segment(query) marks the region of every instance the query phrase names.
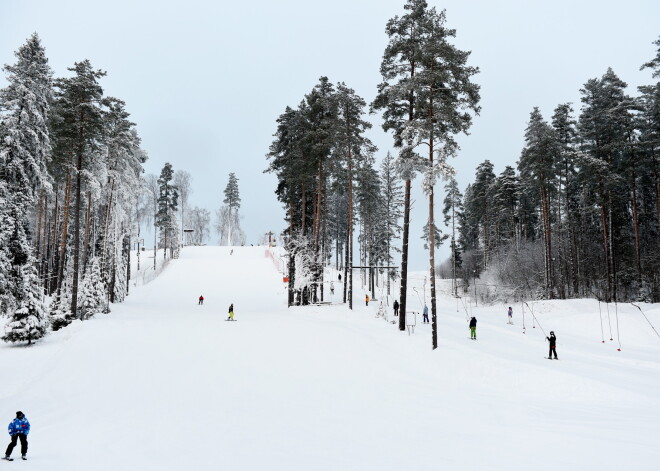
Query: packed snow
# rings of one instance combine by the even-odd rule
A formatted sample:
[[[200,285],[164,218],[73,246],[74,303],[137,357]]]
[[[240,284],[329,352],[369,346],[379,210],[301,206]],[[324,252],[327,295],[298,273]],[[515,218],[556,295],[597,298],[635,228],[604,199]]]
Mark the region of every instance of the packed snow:
[[[25,470],[241,470],[508,470],[657,470],[660,455],[660,339],[649,323],[660,327],[660,305],[639,304],[643,313],[630,304],[605,305],[593,300],[530,302],[525,307],[524,331],[521,303],[513,304],[515,325],[507,325],[507,305],[477,306],[468,298],[438,297],[439,349],[431,351],[431,327],[418,316],[414,333],[399,332],[388,305],[387,320],[376,316],[384,293],[378,290],[367,307],[356,275],[354,311],[339,303],[343,285],[336,279],[332,304],[287,308],[285,285],[264,247],[188,247],[151,282],[133,287],[126,302],[112,306],[112,313],[74,324],[31,345],[0,345],[1,397],[0,419],[8,424],[21,409],[32,424],[27,462],[4,463]],[[422,312],[424,273],[412,276],[409,309]],[[556,332],[559,361],[548,361],[545,334]],[[470,341],[467,319],[472,315],[478,318],[477,341]],[[226,322],[229,303],[234,303],[236,322]]]

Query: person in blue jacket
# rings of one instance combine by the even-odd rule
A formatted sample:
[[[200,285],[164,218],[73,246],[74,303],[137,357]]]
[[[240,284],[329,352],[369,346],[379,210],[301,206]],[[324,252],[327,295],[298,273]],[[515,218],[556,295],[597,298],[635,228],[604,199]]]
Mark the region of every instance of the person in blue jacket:
[[[4,459],[11,461],[11,454],[19,439],[21,443],[21,450],[22,460],[27,460],[26,455],[28,448],[28,443],[27,439],[30,429],[30,424],[22,411],[16,412],[16,418],[8,425],[8,431],[11,437],[11,441],[6,450]]]

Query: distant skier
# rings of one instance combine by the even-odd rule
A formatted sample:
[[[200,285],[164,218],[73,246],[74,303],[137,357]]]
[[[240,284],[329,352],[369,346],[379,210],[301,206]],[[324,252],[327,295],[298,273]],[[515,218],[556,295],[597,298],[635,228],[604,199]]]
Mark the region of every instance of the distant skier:
[[[509,307],[508,310],[508,324],[513,324],[512,318],[513,314],[512,307]]]
[[[367,294],[366,293],[365,298],[366,306],[368,306],[370,299],[369,295]]]
[[[338,275],[338,281],[341,282],[342,277],[340,272]]]
[[[200,295],[199,299],[198,300],[198,305],[203,305],[204,299],[203,295]]]
[[[21,450],[22,460],[27,460],[26,455],[28,448],[27,436],[30,430],[30,424],[28,420],[21,411],[16,411],[16,418],[9,424],[8,429],[9,434],[11,437],[11,441],[6,450],[4,459],[10,461],[14,460],[10,456],[19,439],[21,443]]]
[[[556,337],[553,331],[550,331],[550,336],[545,338],[549,341],[549,350],[548,359],[552,359],[552,356],[554,352],[554,355],[555,359],[558,359],[556,349]]]
[[[334,284],[332,281],[330,284],[330,291],[333,296],[334,294]]]
[[[474,340],[476,340],[476,331],[477,321],[476,317],[473,316],[470,321],[469,325],[471,337],[470,338]]]
[[[229,312],[229,316],[227,320],[229,320],[233,321],[234,319],[234,311],[233,302],[229,307],[228,314]]]
[[[399,314],[399,304],[398,300],[394,300],[393,307],[394,312],[394,316],[398,316]]]
[[[231,249],[230,254],[231,255],[233,255],[233,249]]]
[[[429,323],[428,312],[428,307],[425,303],[423,310],[423,323]]]

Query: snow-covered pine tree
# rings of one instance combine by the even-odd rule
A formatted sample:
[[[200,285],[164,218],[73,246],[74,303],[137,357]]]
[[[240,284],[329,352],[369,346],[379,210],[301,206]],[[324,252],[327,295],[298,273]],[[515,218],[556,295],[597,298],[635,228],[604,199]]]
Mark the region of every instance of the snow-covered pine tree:
[[[218,227],[221,237],[221,245],[226,245],[230,246],[236,243],[242,244],[245,240],[243,231],[240,227],[238,211],[240,207],[241,200],[238,185],[238,179],[233,171],[229,176],[228,182],[225,188],[224,193],[225,197],[223,203],[226,205],[217,212],[218,220]]]
[[[408,12],[401,17],[396,16],[388,21],[386,28],[389,41],[384,53],[380,68],[383,81],[378,87],[378,94],[372,105],[372,109],[383,110],[384,123],[382,127],[386,131],[393,130],[394,146],[400,150],[397,160],[398,175],[405,181],[403,219],[400,307],[399,328],[403,332],[406,328],[406,319],[409,233],[411,181],[422,166],[422,159],[414,150],[415,145],[416,121],[422,114],[418,108],[422,99],[411,85],[414,81],[418,72],[424,41],[428,33],[428,3],[424,0],[407,0],[404,9]]]
[[[105,284],[101,272],[101,260],[97,257],[93,257],[88,264],[88,268],[85,273],[82,281],[78,304],[80,312],[80,316],[84,319],[88,319],[98,313],[104,312],[106,308],[107,294]]]
[[[30,345],[33,341],[42,337],[46,334],[48,326],[48,321],[45,306],[42,300],[41,288],[36,270],[32,265],[28,263],[20,267],[23,272],[20,278],[24,281],[18,301],[18,307],[14,312],[11,319],[5,326],[5,335],[1,338],[7,342],[14,342],[27,341]]]
[[[178,193],[177,188],[172,184],[173,175],[172,164],[166,163],[163,168],[158,182],[159,186],[158,209],[156,216],[156,223],[161,232],[161,246],[164,251],[162,256],[166,259],[167,249],[170,248],[170,257],[174,257],[174,251],[178,247],[177,234],[176,212],[178,204]]]
[[[3,69],[7,74],[8,85],[0,91],[0,184],[0,219],[3,225],[0,234],[0,306],[5,312],[25,308],[18,303],[25,295],[25,290],[38,292],[37,285],[26,287],[32,283],[39,284],[39,278],[25,267],[31,262],[32,247],[28,241],[28,212],[35,207],[35,194],[40,189],[50,190],[51,184],[47,169],[51,151],[48,123],[52,90],[52,73],[38,35],[33,34],[15,54],[18,61],[13,65],[6,65]]]
[[[454,176],[449,177],[445,186],[446,195],[444,201],[443,213],[444,217],[444,224],[451,227],[451,241],[450,243],[452,252],[451,257],[453,288],[454,296],[458,296],[457,277],[457,271],[460,267],[460,250],[457,243],[457,227],[463,212],[463,196],[460,191],[458,184]]]
[[[356,203],[354,195],[354,188],[359,168],[366,165],[373,165],[373,156],[377,148],[365,135],[367,130],[371,128],[371,124],[363,118],[365,113],[366,102],[343,82],[338,84],[334,102],[336,106],[336,121],[333,132],[335,143],[333,151],[333,162],[337,166],[338,180],[345,184],[347,206],[346,213],[346,242],[344,272],[344,302],[348,301],[349,309],[352,309],[353,291],[353,273],[351,269],[353,262],[353,240],[354,218]]]
[[[81,213],[83,178],[83,171],[88,165],[88,161],[98,154],[104,132],[104,124],[102,107],[103,91],[98,80],[107,74],[100,70],[94,70],[89,60],[85,60],[74,64],[73,68],[67,69],[75,73],[74,77],[59,79],[55,82],[58,89],[58,110],[61,118],[67,125],[68,143],[70,147],[70,151],[75,157],[75,183],[72,184],[74,229],[73,238],[73,275],[71,299],[72,304],[71,309],[73,315],[77,317],[78,284],[80,273],[80,247],[82,222]]]

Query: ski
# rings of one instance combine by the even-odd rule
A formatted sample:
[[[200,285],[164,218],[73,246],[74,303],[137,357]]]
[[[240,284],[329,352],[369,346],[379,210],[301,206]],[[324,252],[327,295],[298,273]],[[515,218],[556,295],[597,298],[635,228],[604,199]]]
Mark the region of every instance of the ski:
[[[1,458],[4,460],[8,461],[12,461],[15,459],[8,457],[4,456],[6,457]]]

